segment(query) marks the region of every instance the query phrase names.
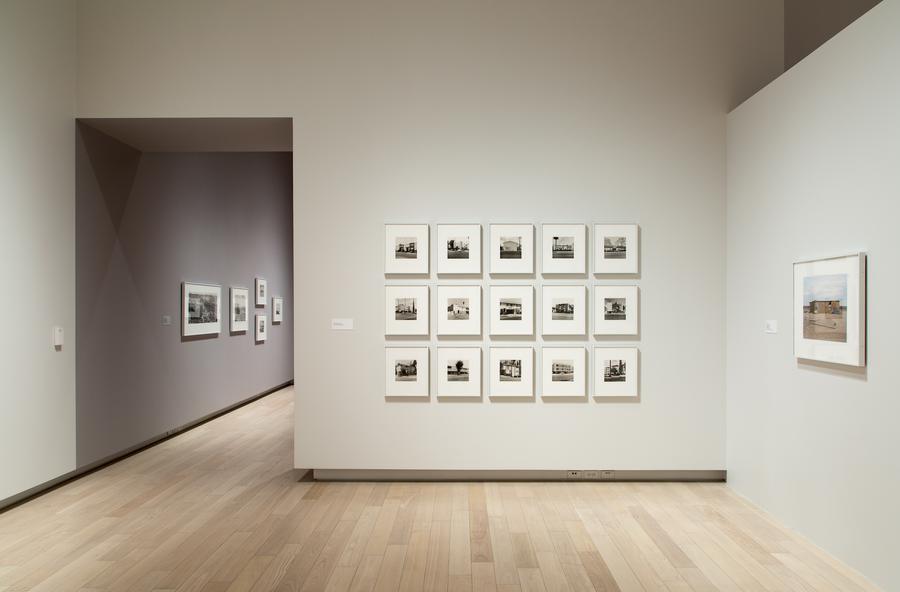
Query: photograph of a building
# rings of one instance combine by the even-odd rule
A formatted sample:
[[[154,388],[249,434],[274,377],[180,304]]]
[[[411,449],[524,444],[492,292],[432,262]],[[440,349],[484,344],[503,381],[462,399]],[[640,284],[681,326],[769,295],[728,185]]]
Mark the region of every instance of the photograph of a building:
[[[239,322],[246,322],[247,320],[248,299],[246,293],[240,293],[234,295],[234,321]]]
[[[574,250],[575,236],[554,236],[552,239],[552,246],[551,250],[553,259],[570,259],[574,258]]]
[[[188,301],[188,320],[189,324],[194,324],[213,323],[217,322],[218,298],[212,294],[206,294],[190,293]]]
[[[552,320],[572,320],[574,317],[574,311],[575,307],[574,300],[569,298],[564,298],[560,299],[552,299]]]
[[[447,366],[447,380],[450,382],[469,382],[469,365],[468,360],[449,360]]]
[[[400,259],[413,259],[417,258],[417,241],[415,237],[396,237],[395,244],[395,258]]]
[[[468,320],[470,312],[469,298],[448,298],[447,315],[447,320]]]
[[[522,318],[522,298],[501,298],[499,303],[500,309],[500,320],[511,320],[520,321]]]
[[[820,340],[845,343],[847,339],[847,274],[833,274],[829,275],[810,276],[803,279],[804,294],[803,303],[803,339]]]
[[[618,236],[608,236],[604,238],[604,259],[625,259],[627,255],[626,237]]]
[[[626,320],[626,298],[604,298],[604,320]]]
[[[512,237],[508,236],[500,236],[500,259],[522,259],[522,236],[516,236]]]
[[[553,360],[552,365],[552,382],[574,382],[574,364],[573,360],[567,360]]]
[[[417,360],[403,359],[405,360],[397,360],[395,366],[395,381],[402,382],[412,382],[417,380]]]
[[[626,364],[625,360],[618,359],[616,360],[606,360],[604,364],[604,382],[622,382],[626,381]]]
[[[521,381],[521,359],[501,359],[499,363],[499,378],[501,382]]]
[[[469,259],[469,237],[452,237],[447,240],[447,255],[448,259]]]
[[[417,298],[395,298],[395,320],[417,320]]]

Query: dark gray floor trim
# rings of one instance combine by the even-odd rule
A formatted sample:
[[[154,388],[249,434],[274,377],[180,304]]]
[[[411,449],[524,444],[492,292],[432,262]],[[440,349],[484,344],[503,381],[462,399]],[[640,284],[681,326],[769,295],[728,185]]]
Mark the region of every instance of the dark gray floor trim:
[[[295,382],[291,380],[197,419],[134,445],[119,452],[84,466],[10,497],[0,500],[0,513],[27,502],[49,491],[130,456],[187,431],[291,385]]]
[[[557,481],[576,482],[580,481],[654,482],[726,482],[727,470],[579,470],[575,471],[555,470],[405,470],[383,469],[313,469],[313,478],[322,481]]]

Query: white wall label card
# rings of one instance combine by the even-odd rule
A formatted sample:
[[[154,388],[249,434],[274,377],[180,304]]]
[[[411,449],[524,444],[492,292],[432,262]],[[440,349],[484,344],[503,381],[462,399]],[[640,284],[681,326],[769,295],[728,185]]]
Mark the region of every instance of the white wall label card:
[[[337,318],[335,319],[331,319],[331,329],[338,331],[350,331],[354,329],[354,318]]]

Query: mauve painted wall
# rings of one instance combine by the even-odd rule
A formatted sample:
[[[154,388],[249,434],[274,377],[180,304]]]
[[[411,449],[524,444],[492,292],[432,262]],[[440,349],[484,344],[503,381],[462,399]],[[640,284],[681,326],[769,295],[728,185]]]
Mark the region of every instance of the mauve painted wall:
[[[81,123],[77,132],[76,160],[77,358],[77,464],[81,467],[293,379],[292,164],[289,153],[141,153]],[[257,345],[252,332],[230,335],[227,316],[228,288],[235,285],[252,288],[256,275],[268,279],[270,298],[265,307],[250,311],[271,315],[271,295],[284,296],[285,313],[282,325],[270,325],[268,341]],[[180,323],[181,281],[221,284],[223,300],[223,332],[217,337],[182,341]],[[172,325],[162,326],[162,315],[171,315]]]

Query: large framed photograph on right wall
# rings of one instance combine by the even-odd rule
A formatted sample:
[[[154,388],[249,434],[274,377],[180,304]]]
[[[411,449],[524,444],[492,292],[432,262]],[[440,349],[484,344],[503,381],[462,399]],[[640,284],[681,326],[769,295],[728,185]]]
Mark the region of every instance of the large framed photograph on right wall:
[[[866,366],[866,253],[858,253],[852,255],[794,263],[794,349],[796,358],[860,367]]]

